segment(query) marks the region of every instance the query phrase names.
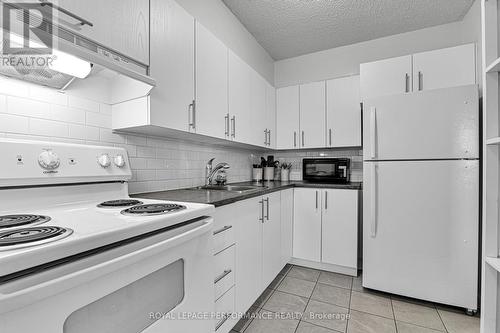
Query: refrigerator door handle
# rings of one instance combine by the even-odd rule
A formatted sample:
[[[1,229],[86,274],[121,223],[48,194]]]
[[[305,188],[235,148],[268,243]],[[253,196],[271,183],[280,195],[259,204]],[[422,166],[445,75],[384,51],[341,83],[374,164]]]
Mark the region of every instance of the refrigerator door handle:
[[[370,193],[370,216],[371,220],[370,223],[371,237],[374,238],[376,237],[377,229],[377,221],[376,198],[376,192],[377,178],[376,180],[377,174],[376,170],[377,166],[376,163],[371,163],[371,168],[370,173],[371,171],[370,180],[371,178]]]
[[[375,107],[371,107],[370,112],[370,157],[371,159],[375,159],[376,155],[376,109]]]

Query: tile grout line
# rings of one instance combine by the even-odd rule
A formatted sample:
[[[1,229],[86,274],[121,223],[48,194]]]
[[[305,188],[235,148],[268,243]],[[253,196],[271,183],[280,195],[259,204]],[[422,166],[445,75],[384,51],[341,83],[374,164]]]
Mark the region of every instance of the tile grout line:
[[[310,296],[309,297],[307,301],[306,305],[304,309],[301,317],[294,332],[295,333],[296,333],[300,324],[303,320],[302,320],[304,316],[306,310],[311,300],[311,298],[318,283],[319,278],[321,274],[321,271],[317,278],[314,286]],[[304,322],[306,322],[305,320]]]
[[[391,307],[393,314],[393,319],[396,331],[396,333],[398,333],[398,328],[397,324],[396,319],[394,308],[393,300],[392,295],[390,297]]]
[[[448,333],[448,327],[447,329],[446,325],[443,320],[436,305],[434,303],[434,307],[442,323],[446,333],[447,331]]]

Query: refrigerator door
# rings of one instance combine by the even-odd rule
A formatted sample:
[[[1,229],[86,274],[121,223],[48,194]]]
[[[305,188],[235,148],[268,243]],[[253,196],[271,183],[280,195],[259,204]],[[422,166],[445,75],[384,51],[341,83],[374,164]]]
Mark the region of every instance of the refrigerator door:
[[[478,261],[479,190],[479,160],[442,160],[431,161],[364,162],[363,233],[363,286],[374,289],[415,298],[472,309],[477,309]]]
[[[369,99],[363,105],[363,134],[364,160],[434,159],[479,158],[479,118],[478,87],[473,85],[434,90]]]

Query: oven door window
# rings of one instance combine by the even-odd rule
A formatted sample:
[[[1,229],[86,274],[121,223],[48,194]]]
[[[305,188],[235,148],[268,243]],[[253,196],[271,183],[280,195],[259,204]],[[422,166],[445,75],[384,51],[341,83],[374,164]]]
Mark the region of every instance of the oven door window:
[[[136,333],[141,332],[162,317],[154,315],[158,313],[165,314],[175,308],[184,298],[184,261],[181,259],[136,281],[73,312],[64,322],[63,333],[87,333],[91,332],[120,333]]]

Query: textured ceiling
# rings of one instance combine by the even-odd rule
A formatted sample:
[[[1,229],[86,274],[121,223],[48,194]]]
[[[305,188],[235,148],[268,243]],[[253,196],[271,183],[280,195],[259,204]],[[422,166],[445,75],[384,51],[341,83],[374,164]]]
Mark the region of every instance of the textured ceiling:
[[[475,0],[222,0],[274,59],[278,60],[327,49],[368,40],[461,20]]]

